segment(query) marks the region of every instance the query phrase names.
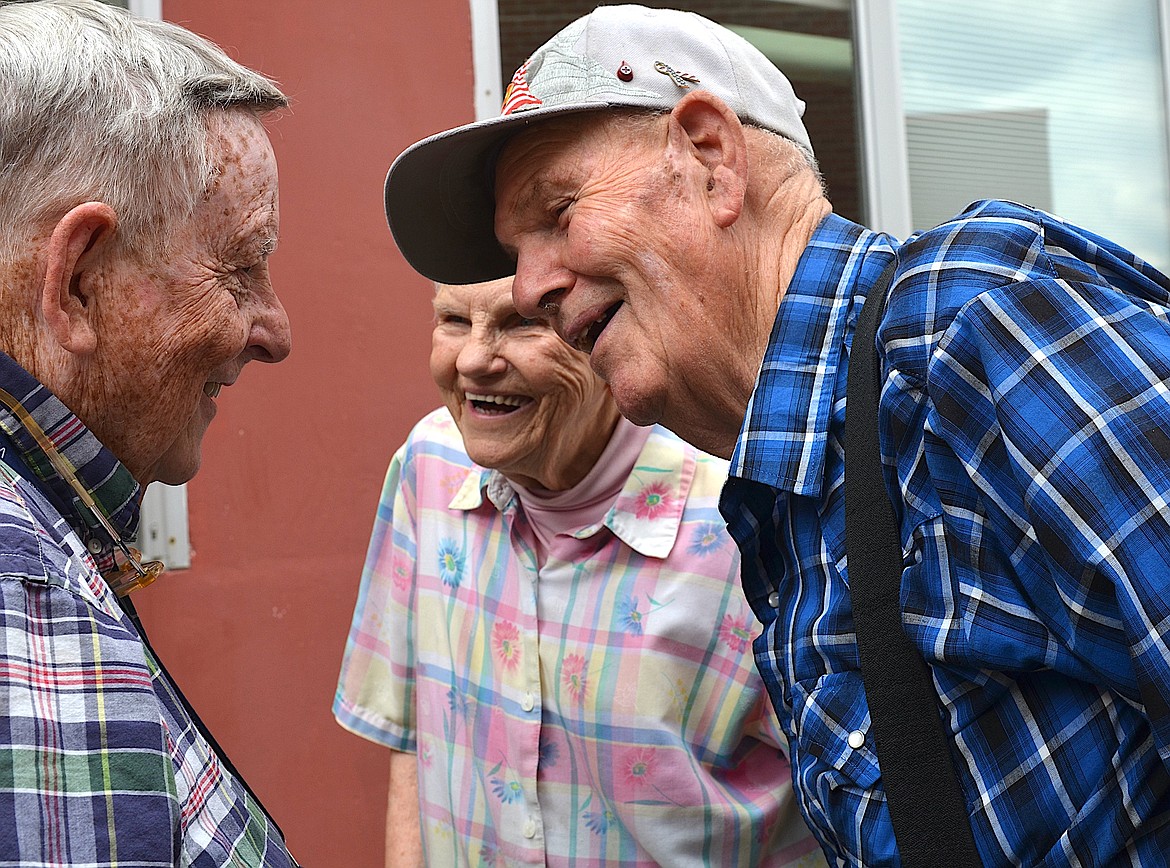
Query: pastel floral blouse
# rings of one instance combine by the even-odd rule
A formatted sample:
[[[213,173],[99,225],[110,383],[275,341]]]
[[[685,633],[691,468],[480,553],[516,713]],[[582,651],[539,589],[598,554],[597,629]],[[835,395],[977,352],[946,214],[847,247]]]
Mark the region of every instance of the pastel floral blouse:
[[[501,475],[472,464],[448,412],[440,409],[419,423],[390,466],[377,516],[333,711],[347,729],[397,750],[417,752],[423,835],[428,865],[784,865],[824,864],[794,805],[786,744],[753,663],[750,640],[760,629],[739,588],[739,558],[716,507],[727,464],[693,449],[662,428],[653,430],[618,500],[601,523],[558,538],[538,572],[533,535],[514,490]]]

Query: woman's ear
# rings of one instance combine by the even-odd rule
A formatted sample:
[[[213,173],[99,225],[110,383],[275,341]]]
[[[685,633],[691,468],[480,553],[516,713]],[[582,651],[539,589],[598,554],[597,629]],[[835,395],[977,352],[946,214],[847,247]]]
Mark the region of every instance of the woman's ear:
[[[698,89],[690,92],[677,102],[670,116],[670,135],[679,140],[679,144],[688,143],[695,157],[705,169],[707,193],[716,222],[722,228],[727,228],[738,219],[744,207],[748,176],[746,139],[742,122],[720,98],[706,90]]]
[[[94,323],[94,293],[97,257],[95,249],[109,239],[117,225],[117,216],[110,206],[101,202],[87,202],[74,207],[58,221],[45,247],[46,268],[41,300],[42,313],[51,335],[63,349],[76,355],[89,355],[97,348],[97,333]]]

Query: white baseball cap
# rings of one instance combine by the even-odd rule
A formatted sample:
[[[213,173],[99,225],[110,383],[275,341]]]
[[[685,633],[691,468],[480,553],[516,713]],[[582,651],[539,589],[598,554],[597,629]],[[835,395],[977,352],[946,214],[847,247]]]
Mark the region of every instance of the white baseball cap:
[[[500,247],[494,235],[494,171],[497,157],[509,137],[545,119],[575,113],[626,107],[668,111],[692,88],[704,88],[722,99],[742,121],[771,130],[813,154],[802,119],[804,107],[787,79],[765,55],[737,34],[695,13],[631,5],[602,6],[565,27],[537,50],[517,71],[506,91],[501,115],[435,134],[408,147],[392,163],[385,184],[385,208],[390,229],[403,256],[422,275],[442,283],[466,285],[514,274],[515,263]]]

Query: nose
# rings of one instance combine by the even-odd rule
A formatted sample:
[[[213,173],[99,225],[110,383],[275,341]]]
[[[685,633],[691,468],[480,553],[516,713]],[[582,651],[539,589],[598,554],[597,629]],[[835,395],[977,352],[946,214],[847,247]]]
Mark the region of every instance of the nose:
[[[501,373],[506,369],[506,362],[499,351],[501,338],[496,331],[477,324],[473,326],[460,347],[456,360],[456,367],[460,375],[470,378],[481,378]]]
[[[554,262],[551,252],[543,252],[529,247],[520,251],[517,258],[517,268],[512,287],[513,304],[522,316],[533,318],[549,316],[555,321],[555,307],[559,305],[572,283],[572,275]]]
[[[277,363],[286,358],[291,350],[291,328],[287,314],[282,304],[270,287],[267,292],[259,293],[259,307],[252,321],[248,350],[253,359],[268,363]]]

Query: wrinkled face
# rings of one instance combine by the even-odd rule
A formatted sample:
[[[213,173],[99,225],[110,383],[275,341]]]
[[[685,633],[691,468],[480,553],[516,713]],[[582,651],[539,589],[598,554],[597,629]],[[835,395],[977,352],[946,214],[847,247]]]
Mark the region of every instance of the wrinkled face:
[[[676,431],[685,428],[685,415],[695,409],[693,390],[709,375],[717,355],[710,340],[727,314],[728,295],[719,276],[714,234],[703,193],[708,189],[697,161],[672,154],[663,127],[617,118],[587,115],[572,119],[547,121],[510,141],[501,155],[496,172],[496,235],[518,262],[513,293],[519,310],[529,316],[543,309],[565,341],[590,355],[592,368],[608,382],[621,413],[641,426],[661,422]]]
[[[123,254],[108,265],[98,299],[99,341],[93,360],[97,381],[84,391],[83,407],[75,408],[101,441],[117,455],[142,485],[154,479],[175,485],[190,479],[199,468],[202,437],[215,413],[219,389],[234,384],[248,361],[278,362],[290,352],[289,320],[270,283],[267,260],[275,248],[278,231],[277,173],[273,152],[259,119],[239,110],[210,118],[210,153],[217,171],[208,191],[190,219],[172,226],[160,261],[143,262],[139,256]]]
[[[429,369],[461,432],[468,453],[479,465],[500,470],[505,476],[531,488],[533,483],[558,491],[572,487],[588,473],[607,444],[618,415],[605,384],[590,370],[587,357],[564,344],[544,320],[524,318],[515,309],[511,295],[511,278],[467,286],[439,286],[434,300],[435,316]]]

